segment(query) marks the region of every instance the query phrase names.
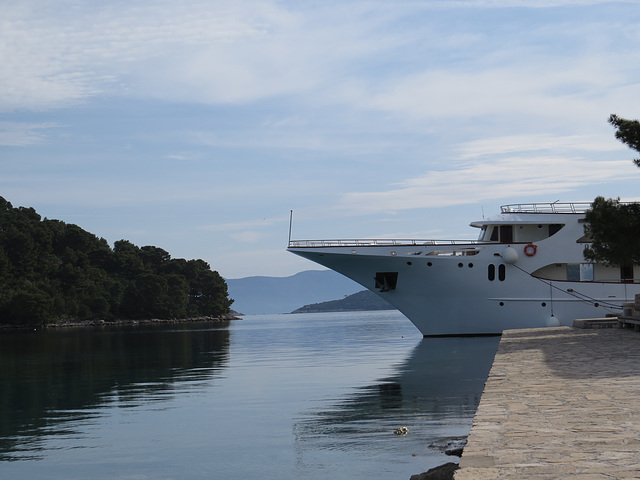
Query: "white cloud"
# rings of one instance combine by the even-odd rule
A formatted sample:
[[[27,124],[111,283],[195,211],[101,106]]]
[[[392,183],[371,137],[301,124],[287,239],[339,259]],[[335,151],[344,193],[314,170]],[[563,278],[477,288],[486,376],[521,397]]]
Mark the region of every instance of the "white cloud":
[[[476,64],[474,69],[458,68],[425,71],[399,79],[382,92],[371,97],[369,105],[373,108],[404,113],[416,118],[441,119],[467,119],[484,116],[516,117],[533,123],[537,118],[555,119],[556,124],[565,123],[576,118],[601,116],[599,112],[610,103],[608,97],[615,96],[618,88],[624,89],[623,97],[637,105],[633,99],[640,96],[640,82],[633,85],[619,85],[625,81],[612,59],[604,60],[594,69],[593,59],[568,61],[564,58],[535,59],[528,56],[524,66],[521,62],[522,52],[512,52],[513,64],[504,67]]]
[[[564,26],[540,26],[523,31],[519,42],[502,44],[500,28],[495,39],[481,28],[433,31],[432,25],[396,30],[396,22],[433,9],[531,7],[603,3],[584,1],[522,1],[400,2],[392,7],[384,2],[309,4],[288,4],[266,0],[221,0],[213,2],[138,1],[103,4],[92,2],[27,0],[4,6],[0,38],[0,110],[30,109],[35,110],[64,106],[102,94],[125,94],[174,101],[215,104],[250,102],[273,97],[303,94],[308,103],[350,102],[355,105],[427,118],[506,114],[547,116],[552,112],[592,113],[594,106],[585,97],[604,88],[614,97],[616,88],[630,88],[620,70],[628,56],[583,50],[570,62],[562,55],[532,50],[526,39],[548,38]],[[570,35],[578,39],[592,28],[588,25]],[[637,85],[624,95],[627,99],[639,97]],[[448,57],[459,59],[444,69]],[[428,67],[433,59],[437,59],[436,68]],[[376,75],[365,75],[372,67]]]
[[[554,194],[570,191],[582,186],[600,183],[618,178],[628,178],[633,170],[629,161],[586,161],[581,158],[574,158],[545,155],[537,157],[533,156],[516,156],[490,161],[486,159],[463,163],[444,171],[430,171],[421,176],[406,180],[390,190],[380,192],[350,193],[342,196],[339,209],[349,213],[358,215],[421,208],[427,208],[476,203],[489,200],[508,199]]]
[[[516,152],[533,152],[545,150],[551,152],[569,152],[584,151],[597,152],[621,150],[625,147],[615,140],[613,135],[582,135],[556,136],[548,134],[540,135],[516,135],[483,139],[462,143],[459,147],[461,160],[482,156],[510,154]]]
[[[4,3],[0,32],[0,61],[4,67],[0,70],[0,110],[27,109],[36,110],[64,106],[105,92],[118,93],[128,89],[127,78],[136,66],[156,59],[159,64],[166,63],[167,58],[179,57],[188,49],[197,49],[207,45],[232,42],[240,38],[264,36],[264,28],[278,16],[278,9],[269,3],[255,1],[185,2],[125,2],[103,5],[92,2],[59,1],[54,3],[35,0],[26,0],[11,5]],[[181,77],[186,78],[199,72],[181,71]],[[174,62],[173,67],[183,66]]]

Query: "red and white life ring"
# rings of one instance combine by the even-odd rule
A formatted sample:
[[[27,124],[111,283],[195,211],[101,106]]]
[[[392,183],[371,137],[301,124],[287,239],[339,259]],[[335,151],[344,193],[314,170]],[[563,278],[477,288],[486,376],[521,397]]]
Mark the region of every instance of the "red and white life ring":
[[[534,256],[537,252],[537,247],[535,244],[529,243],[531,244],[527,244],[524,248],[524,251],[525,255],[530,257]]]

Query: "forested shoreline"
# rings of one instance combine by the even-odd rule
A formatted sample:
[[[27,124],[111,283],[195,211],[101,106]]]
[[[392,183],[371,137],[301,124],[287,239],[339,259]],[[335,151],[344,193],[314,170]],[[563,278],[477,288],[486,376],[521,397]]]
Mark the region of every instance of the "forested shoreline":
[[[84,230],[76,225],[41,217],[33,208],[16,207],[0,196],[0,324],[37,325],[96,320],[112,321],[120,319],[138,320],[153,319],[180,319],[224,316],[229,314],[233,300],[228,297],[227,285],[223,278],[203,260],[173,259],[167,251],[154,246],[139,247],[126,240],[116,241],[112,249],[106,240]]]

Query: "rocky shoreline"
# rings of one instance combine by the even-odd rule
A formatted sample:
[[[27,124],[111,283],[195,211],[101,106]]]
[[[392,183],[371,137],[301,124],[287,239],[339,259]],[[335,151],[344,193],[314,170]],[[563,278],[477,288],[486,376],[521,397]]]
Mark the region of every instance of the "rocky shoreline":
[[[4,324],[0,325],[0,331],[5,330],[30,330],[68,328],[103,327],[108,327],[112,326],[119,327],[131,327],[147,325],[160,325],[175,324],[198,323],[223,323],[239,319],[239,317],[234,315],[223,315],[221,316],[210,316],[192,317],[181,319],[142,319],[136,320],[128,319],[102,320],[62,320],[58,322],[42,325],[20,325]]]
[[[425,472],[411,476],[409,480],[453,480],[455,471],[459,468],[459,464],[454,462],[449,462],[433,468]],[[432,443],[429,447],[439,450],[447,455],[461,457],[464,447],[467,442],[467,436],[460,436],[458,437],[449,437],[443,438]]]

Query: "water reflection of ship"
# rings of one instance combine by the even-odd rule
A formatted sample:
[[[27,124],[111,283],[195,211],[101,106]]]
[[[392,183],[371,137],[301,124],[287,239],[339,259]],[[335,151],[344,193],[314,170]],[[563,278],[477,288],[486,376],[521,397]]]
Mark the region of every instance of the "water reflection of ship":
[[[12,459],[24,454],[21,442],[26,439],[53,435],[68,428],[68,422],[81,416],[90,417],[93,408],[113,403],[122,406],[134,406],[142,401],[164,400],[171,395],[179,382],[206,382],[227,366],[229,357],[229,331],[225,328],[205,328],[188,324],[134,329],[120,328],[95,330],[84,329],[30,333],[19,332],[3,334],[0,340],[0,460]],[[30,459],[38,456],[30,447]]]
[[[296,435],[299,440],[307,440],[312,437],[350,435],[370,435],[374,430],[389,432],[396,426],[414,422],[432,422],[470,425],[484,387],[499,341],[499,337],[453,337],[449,338],[425,338],[419,343],[405,362],[397,366],[395,373],[390,377],[381,379],[374,384],[358,388],[328,409],[311,413],[296,425]]]

